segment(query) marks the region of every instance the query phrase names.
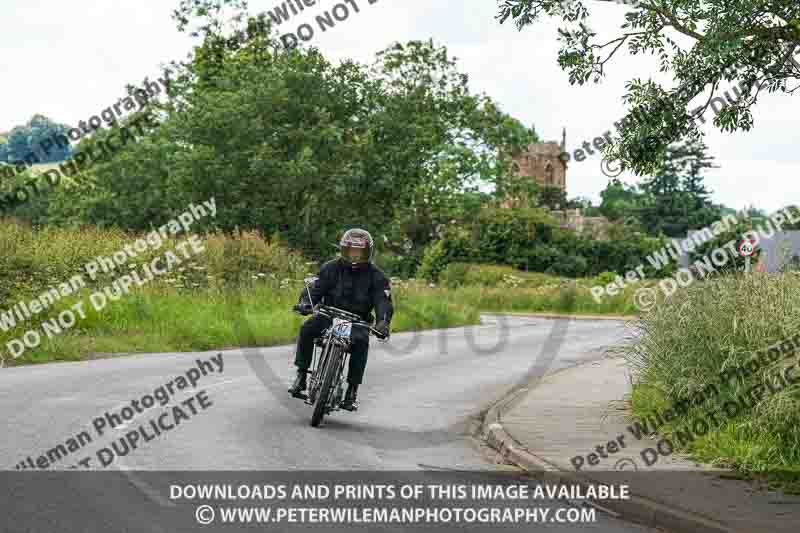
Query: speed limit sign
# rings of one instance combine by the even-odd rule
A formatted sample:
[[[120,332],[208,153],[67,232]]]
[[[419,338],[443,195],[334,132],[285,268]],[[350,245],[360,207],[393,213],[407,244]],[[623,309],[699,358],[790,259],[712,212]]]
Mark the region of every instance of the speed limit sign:
[[[750,273],[750,265],[751,257],[755,251],[755,243],[749,240],[745,240],[740,244],[738,249],[740,254],[745,260],[745,265],[744,269],[745,273]]]

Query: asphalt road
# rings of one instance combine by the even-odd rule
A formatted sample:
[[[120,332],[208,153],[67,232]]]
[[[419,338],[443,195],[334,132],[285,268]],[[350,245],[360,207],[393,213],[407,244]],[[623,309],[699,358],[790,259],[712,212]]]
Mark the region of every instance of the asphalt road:
[[[125,508],[131,531],[184,531],[136,516],[135,506],[144,517],[152,516],[152,504],[165,505],[156,472],[144,476],[137,471],[284,471],[363,471],[479,471],[487,475],[512,469],[491,464],[489,452],[472,436],[484,410],[513,386],[532,377],[603,357],[606,347],[622,341],[627,332],[622,322],[602,320],[560,320],[486,315],[483,326],[393,335],[388,346],[372,340],[368,367],[360,393],[361,406],[357,413],[340,411],[328,416],[322,428],[310,428],[311,407],[285,393],[292,374],[293,346],[211,352],[151,354],[0,370],[0,407],[7,429],[0,448],[0,468],[11,470],[45,459],[50,470],[68,468],[82,461],[92,469],[117,472],[135,470],[122,481],[107,481],[97,497],[118,501],[105,507],[109,524],[121,519],[119,511]],[[598,523],[552,526],[556,531],[649,531],[598,512]],[[167,406],[154,405],[112,429],[105,413],[132,414],[131,400],[144,401],[144,396],[158,397],[157,388],[172,398]],[[142,427],[134,450],[126,450],[124,438]],[[67,451],[47,458],[48,452],[61,443]],[[170,409],[181,404],[182,418]],[[180,388],[193,378],[197,387]],[[74,509],[76,516],[87,511]]]

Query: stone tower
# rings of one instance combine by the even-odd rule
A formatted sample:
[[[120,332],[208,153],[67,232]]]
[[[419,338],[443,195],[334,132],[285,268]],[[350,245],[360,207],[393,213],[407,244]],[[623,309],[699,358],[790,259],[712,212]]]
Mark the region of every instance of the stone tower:
[[[527,150],[522,152],[513,158],[517,175],[532,177],[539,186],[557,187],[566,192],[566,174],[567,164],[561,156],[566,150],[566,128],[562,132],[562,140],[560,144],[554,141],[533,144],[529,145]]]

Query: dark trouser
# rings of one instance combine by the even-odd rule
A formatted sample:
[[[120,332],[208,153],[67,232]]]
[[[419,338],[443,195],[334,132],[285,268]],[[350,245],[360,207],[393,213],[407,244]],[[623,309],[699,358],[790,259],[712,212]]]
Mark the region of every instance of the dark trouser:
[[[324,329],[331,325],[331,319],[317,314],[304,322],[300,329],[295,360],[295,365],[302,370],[308,370],[311,365],[314,347],[313,342],[314,338],[320,337]],[[352,339],[347,381],[354,384],[361,384],[367,361],[369,345],[369,330],[361,326],[354,326],[351,331],[351,341]]]

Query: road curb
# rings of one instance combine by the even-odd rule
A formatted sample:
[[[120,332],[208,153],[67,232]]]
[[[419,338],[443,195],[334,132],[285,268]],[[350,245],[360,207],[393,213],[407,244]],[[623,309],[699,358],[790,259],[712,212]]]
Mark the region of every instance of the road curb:
[[[566,470],[537,456],[526,448],[504,429],[501,418],[503,410],[529,391],[531,387],[515,388],[488,409],[482,423],[481,432],[486,443],[506,460],[527,471],[541,475],[547,482],[586,486],[605,483],[593,480],[589,476]],[[654,501],[635,494],[632,486],[629,500],[603,500],[601,507],[609,509],[625,520],[647,526],[665,529],[673,533],[742,533],[713,520],[662,502]]]

